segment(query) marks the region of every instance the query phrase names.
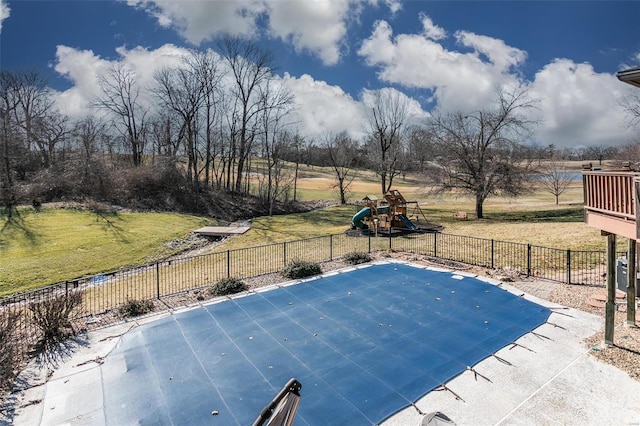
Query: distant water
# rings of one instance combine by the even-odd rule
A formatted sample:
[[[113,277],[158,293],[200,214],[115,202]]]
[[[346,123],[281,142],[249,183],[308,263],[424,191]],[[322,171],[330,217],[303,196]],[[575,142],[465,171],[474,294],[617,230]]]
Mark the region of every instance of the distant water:
[[[572,181],[582,181],[582,173],[578,172],[562,172],[558,174],[559,179],[569,178]],[[531,180],[542,180],[543,176],[536,174],[535,174],[531,176]]]

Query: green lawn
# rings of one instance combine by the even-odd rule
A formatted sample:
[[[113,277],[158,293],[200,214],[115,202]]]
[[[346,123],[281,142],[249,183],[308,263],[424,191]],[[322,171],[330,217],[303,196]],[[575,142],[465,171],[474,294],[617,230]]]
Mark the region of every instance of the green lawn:
[[[113,270],[123,266],[141,264],[172,254],[167,242],[184,236],[198,227],[216,223],[212,219],[168,213],[123,213],[101,216],[90,211],[49,209],[36,213],[30,208],[24,208],[19,219],[5,226],[0,233],[0,296],[78,277]],[[421,187],[416,177],[408,176],[406,180],[398,177],[394,186],[409,200],[417,200],[428,221],[444,226],[442,232],[498,240],[525,243],[547,247],[576,250],[605,250],[605,240],[597,229],[588,227],[583,222],[582,187],[578,182],[561,196],[559,205],[555,205],[552,195],[539,190],[517,198],[491,197],[484,204],[485,219],[474,220],[474,200],[467,195],[454,194],[434,195],[429,193],[429,188]],[[346,205],[300,214],[256,218],[251,221],[251,229],[246,234],[228,239],[214,250],[229,250],[340,233],[349,228],[352,216],[359,209],[359,205]],[[337,199],[337,194],[331,190],[332,176],[327,169],[304,167],[301,174],[307,178],[298,182],[299,199]],[[379,194],[379,186],[370,172],[353,183],[351,200],[356,203],[366,194]],[[467,211],[471,220],[455,220],[452,214],[457,211]],[[625,250],[627,241],[620,237],[618,249]],[[0,217],[0,227],[6,224],[6,218]]]
[[[216,248],[216,250],[236,249],[281,242],[297,240],[326,235],[342,233],[349,228],[352,217],[355,213],[357,207],[353,205],[345,205],[298,214],[292,214],[257,218],[251,221],[251,229],[243,235],[226,240],[222,245]]]
[[[7,223],[7,217],[0,217],[0,269],[0,296],[39,287],[85,275],[113,270],[123,266],[144,263],[172,253],[166,242],[186,236],[193,229],[212,223],[211,219],[185,215],[164,213],[125,213],[98,215],[89,211],[54,209],[43,209],[39,214],[30,209],[21,209],[18,219]]]

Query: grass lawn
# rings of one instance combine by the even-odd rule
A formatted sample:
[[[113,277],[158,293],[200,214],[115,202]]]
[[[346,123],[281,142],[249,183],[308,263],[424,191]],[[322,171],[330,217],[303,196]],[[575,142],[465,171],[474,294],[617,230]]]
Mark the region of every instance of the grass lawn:
[[[21,209],[18,220],[8,223],[6,217],[0,217],[0,296],[31,289],[85,275],[113,270],[126,265],[133,265],[151,261],[171,253],[167,242],[184,236],[194,229],[212,223],[211,219],[185,215],[162,213],[120,213],[101,216],[89,211],[54,209],[44,209],[38,214],[31,209]]]
[[[113,270],[123,266],[141,264],[172,253],[166,242],[185,236],[202,225],[215,225],[214,220],[186,215],[153,213],[120,213],[116,215],[99,216],[90,211],[45,209],[37,214],[29,208],[23,210],[19,220],[2,229],[0,233],[0,296],[78,277]],[[433,194],[414,176],[397,176],[393,189],[399,189],[407,200],[417,200],[427,220],[443,226],[443,232],[447,233],[571,250],[605,250],[606,240],[597,229],[588,227],[583,223],[582,190],[581,182],[574,183],[556,205],[552,195],[540,190],[515,198],[491,197],[484,204],[485,219],[474,220],[474,199],[465,194]],[[379,184],[371,172],[363,174],[351,185],[350,204],[306,213],[256,218],[251,221],[251,229],[246,234],[227,239],[215,251],[230,250],[341,233],[349,228],[352,216],[360,209],[358,202],[367,194],[380,194]],[[326,199],[337,200],[338,196],[333,188],[333,176],[328,168],[301,167],[301,178],[298,183],[298,199]],[[452,214],[458,211],[467,211],[470,220],[455,220]],[[618,250],[625,250],[627,241],[619,237]],[[7,219],[0,217],[0,228]]]

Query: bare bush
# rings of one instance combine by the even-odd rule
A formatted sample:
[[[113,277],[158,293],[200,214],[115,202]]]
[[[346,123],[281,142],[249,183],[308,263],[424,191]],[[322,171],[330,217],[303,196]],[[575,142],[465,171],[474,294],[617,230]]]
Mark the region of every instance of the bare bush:
[[[11,311],[4,311],[0,313],[0,391],[4,391],[10,389],[18,372],[20,362],[18,345],[17,326],[18,326],[19,314]]]
[[[82,294],[76,291],[59,295],[38,302],[34,302],[29,305],[29,309],[33,316],[34,325],[38,328],[40,334],[36,349],[40,349],[45,350],[71,336],[77,333],[72,321],[78,312],[78,308],[82,302]]]
[[[151,312],[155,309],[154,303],[150,300],[140,300],[130,299],[122,306],[118,310],[121,317],[126,318],[140,316]]]
[[[44,202],[63,200],[75,200],[80,201],[86,199],[109,200],[113,198],[115,193],[113,170],[106,165],[102,158],[97,157],[87,161],[77,157],[73,157],[42,170],[35,175],[26,195],[27,199],[22,201],[38,200]]]

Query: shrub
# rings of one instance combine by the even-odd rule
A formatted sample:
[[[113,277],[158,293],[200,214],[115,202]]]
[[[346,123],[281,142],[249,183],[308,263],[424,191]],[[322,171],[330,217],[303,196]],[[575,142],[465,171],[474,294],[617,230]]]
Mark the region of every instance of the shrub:
[[[369,253],[365,252],[353,252],[344,255],[343,259],[346,263],[354,265],[370,262],[372,259]]]
[[[224,278],[219,281],[210,289],[210,293],[214,296],[221,296],[233,294],[238,293],[247,289],[247,287],[244,282],[237,278],[229,277],[231,278]]]
[[[77,313],[77,307],[81,305],[82,301],[82,294],[76,291],[65,294],[60,294],[39,302],[34,302],[29,305],[29,309],[32,313],[34,323],[41,333],[40,338],[36,346],[40,349],[47,349],[52,345],[58,343],[71,336],[77,334],[72,322]]]
[[[321,274],[322,272],[320,265],[316,263],[296,260],[287,265],[282,271],[282,275],[287,278],[293,279],[297,279],[315,275]]]
[[[153,311],[154,305],[151,300],[128,300],[124,305],[119,308],[119,312],[122,317],[135,317],[146,314]]]
[[[17,374],[20,362],[18,346],[18,341],[17,330],[19,316],[16,312],[7,311],[5,312],[0,312],[0,391],[6,390],[10,389]]]

